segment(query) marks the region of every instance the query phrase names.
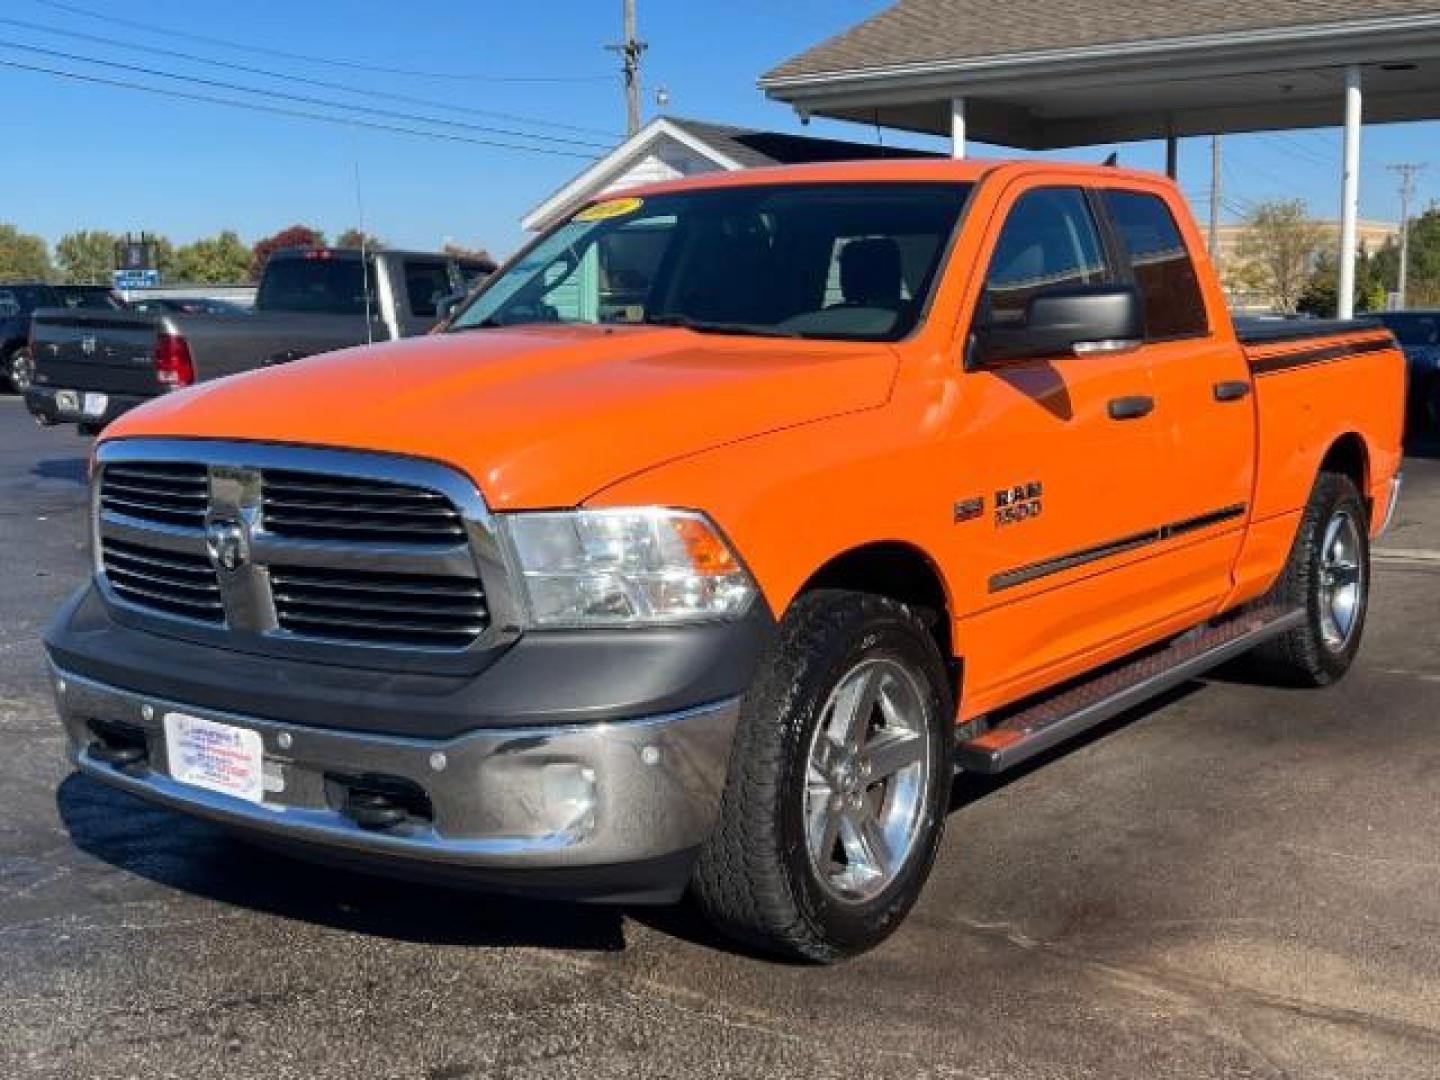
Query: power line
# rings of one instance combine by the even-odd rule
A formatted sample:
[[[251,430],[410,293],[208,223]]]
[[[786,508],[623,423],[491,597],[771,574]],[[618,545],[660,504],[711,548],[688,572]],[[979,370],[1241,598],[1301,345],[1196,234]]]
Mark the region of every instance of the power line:
[[[528,116],[490,110],[362,87],[278,71],[166,48],[116,40],[111,38],[0,16],[0,23],[35,32],[181,60],[235,71],[384,100],[390,100],[456,112],[583,133],[612,137],[616,133],[602,129],[564,123]]]
[[[428,131],[372,121],[327,115],[308,111],[164,88],[8,60],[0,59],[0,66],[82,82],[148,93],[155,95],[221,105],[275,115],[299,118],[350,127],[355,127],[444,141],[562,157],[595,160],[593,155],[557,148],[530,146],[433,131]]]
[[[326,108],[349,111],[410,123],[420,123],[550,143],[608,150],[610,145],[560,135],[534,134],[514,129],[489,126],[295,94],[279,90],[255,88],[194,75],[187,75],[31,45],[0,41],[1,48],[43,55],[51,58],[83,63],[181,82]]]
[[[580,76],[503,76],[473,73],[436,72],[397,68],[290,52],[229,41],[223,39],[182,31],[173,26],[165,26],[117,17],[57,0],[35,0],[41,5],[114,25],[127,26],[160,35],[168,39],[178,38],[240,51],[303,62],[377,73],[446,80],[517,83],[554,83],[609,82],[611,75]]]

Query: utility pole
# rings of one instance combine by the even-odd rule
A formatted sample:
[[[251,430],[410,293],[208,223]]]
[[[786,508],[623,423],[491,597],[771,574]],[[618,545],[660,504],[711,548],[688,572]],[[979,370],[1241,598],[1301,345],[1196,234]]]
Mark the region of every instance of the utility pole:
[[[1386,168],[1400,176],[1401,211],[1399,266],[1397,288],[1397,307],[1403,310],[1406,306],[1408,271],[1410,205],[1414,192],[1416,176],[1427,167],[1422,163],[1391,164]]]
[[[637,38],[637,23],[636,0],[623,0],[623,27],[624,41],[619,45],[606,46],[610,50],[620,53],[622,60],[622,68],[627,110],[627,136],[634,136],[641,128],[641,92],[640,73],[641,59],[648,45]]]
[[[1221,161],[1221,137],[1217,134],[1212,136],[1211,145],[1211,177],[1208,248],[1211,261],[1218,275],[1220,271],[1219,227],[1222,196],[1221,187],[1222,180]]]

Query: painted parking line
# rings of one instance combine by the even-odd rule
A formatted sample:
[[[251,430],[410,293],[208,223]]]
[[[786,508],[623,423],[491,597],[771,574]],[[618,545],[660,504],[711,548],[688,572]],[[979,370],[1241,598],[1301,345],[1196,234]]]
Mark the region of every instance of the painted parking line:
[[[1428,549],[1398,548],[1377,548],[1372,550],[1372,556],[1376,561],[1389,562],[1427,563],[1440,564],[1440,550]]]

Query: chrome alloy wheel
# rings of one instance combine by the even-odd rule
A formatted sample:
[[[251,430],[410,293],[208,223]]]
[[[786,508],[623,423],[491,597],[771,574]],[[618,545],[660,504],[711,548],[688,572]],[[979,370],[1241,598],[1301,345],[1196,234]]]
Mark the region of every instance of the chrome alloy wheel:
[[[30,388],[33,384],[34,363],[29,349],[22,347],[13,352],[10,361],[9,379],[15,392],[22,393]]]
[[[1343,510],[1336,513],[1326,526],[1320,553],[1319,583],[1318,592],[1320,628],[1323,640],[1330,649],[1340,651],[1347,646],[1358,624],[1363,607],[1365,582],[1361,564],[1362,544],[1358,523],[1352,514]]]
[[[895,660],[878,658],[860,661],[839,682],[826,703],[810,744],[803,810],[809,857],[818,879],[842,902],[863,902],[880,894],[909,862],[923,831],[934,752],[928,700],[917,677]]]

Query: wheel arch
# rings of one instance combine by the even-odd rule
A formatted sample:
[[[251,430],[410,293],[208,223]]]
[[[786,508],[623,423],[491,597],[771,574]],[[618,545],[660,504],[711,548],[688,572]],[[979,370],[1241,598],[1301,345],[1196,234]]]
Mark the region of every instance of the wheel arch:
[[[1350,431],[1339,436],[1330,444],[1318,470],[1345,476],[1352,481],[1365,504],[1368,512],[1373,513],[1372,501],[1370,497],[1370,484],[1371,462],[1369,449],[1363,437],[1358,432]]]
[[[936,560],[920,547],[905,541],[875,541],[854,547],[833,556],[808,578],[797,593],[797,598],[819,588],[842,589],[883,595],[916,608],[934,617],[928,620],[932,636],[952,675],[952,688],[958,696],[961,667],[952,626],[953,606],[947,582]]]

